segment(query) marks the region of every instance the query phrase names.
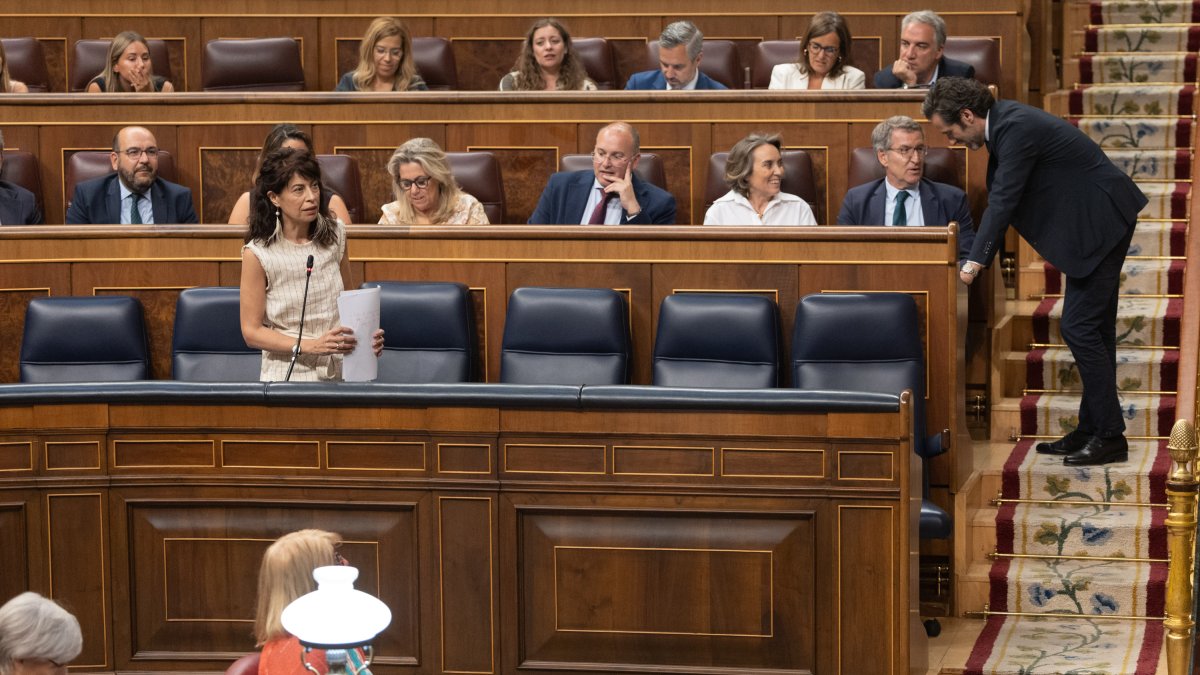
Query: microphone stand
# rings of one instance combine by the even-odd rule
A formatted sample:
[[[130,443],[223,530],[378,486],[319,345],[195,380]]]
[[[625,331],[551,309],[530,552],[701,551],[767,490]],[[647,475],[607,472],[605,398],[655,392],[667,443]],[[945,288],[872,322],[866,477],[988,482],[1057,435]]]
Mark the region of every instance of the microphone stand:
[[[302,309],[299,326],[297,341],[292,351],[292,355],[284,381],[288,382],[300,352],[300,345],[303,335],[303,330],[306,311],[307,298],[314,262],[314,255],[309,255],[306,262],[306,275],[304,292],[302,302]]]

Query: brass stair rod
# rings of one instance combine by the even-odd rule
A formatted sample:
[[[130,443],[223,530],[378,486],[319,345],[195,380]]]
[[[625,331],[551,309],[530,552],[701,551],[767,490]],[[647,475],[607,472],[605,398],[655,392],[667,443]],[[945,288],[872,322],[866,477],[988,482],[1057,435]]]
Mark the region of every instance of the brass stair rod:
[[[1197,443],[1195,429],[1187,419],[1176,420],[1171,433],[1168,449],[1176,466],[1167,483],[1167,493],[1170,510],[1165,522],[1168,532],[1170,559],[1168,571],[1165,627],[1167,631],[1166,643],[1168,675],[1187,675],[1193,646],[1195,617],[1191,614],[1194,606],[1193,569],[1197,518],[1197,482],[1196,473]]]

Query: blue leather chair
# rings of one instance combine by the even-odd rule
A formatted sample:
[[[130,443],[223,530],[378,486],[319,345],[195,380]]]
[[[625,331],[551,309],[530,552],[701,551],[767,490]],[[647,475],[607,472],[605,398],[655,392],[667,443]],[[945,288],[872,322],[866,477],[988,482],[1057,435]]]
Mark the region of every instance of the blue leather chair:
[[[475,372],[476,332],[473,309],[469,290],[464,284],[444,282],[367,282],[362,288],[378,287],[380,291],[380,326],[385,332],[384,351],[379,361],[377,383],[449,383],[473,381]]]
[[[174,380],[213,382],[251,382],[259,380],[262,352],[247,346],[241,333],[239,287],[198,287],[181,291],[177,301],[172,343],[172,376]]]
[[[27,307],[20,356],[20,381],[28,383],[92,382],[134,381],[149,378],[149,357],[141,304],[134,298],[129,296],[96,296],[92,297],[49,297],[32,299]]]
[[[629,379],[630,338],[628,312],[624,297],[612,289],[524,287],[516,289],[509,298],[505,328],[502,341],[500,378],[502,383],[587,385],[626,384]]]
[[[798,304],[795,318],[791,361],[793,386],[808,390],[836,390],[877,392],[895,394],[907,389],[912,390],[914,421],[914,450],[924,461],[947,451],[943,433],[926,437],[924,402],[925,390],[924,357],[917,306],[911,296],[901,293],[833,294],[806,295]],[[918,533],[922,539],[946,539],[952,534],[952,520],[946,512],[930,500],[927,462],[923,462],[923,491]],[[933,636],[939,630],[934,622],[925,628]]]
[[[779,321],[777,307],[772,300],[758,295],[685,293],[665,297],[660,306],[653,360],[653,383],[660,386],[745,389],[778,387],[779,381]]]

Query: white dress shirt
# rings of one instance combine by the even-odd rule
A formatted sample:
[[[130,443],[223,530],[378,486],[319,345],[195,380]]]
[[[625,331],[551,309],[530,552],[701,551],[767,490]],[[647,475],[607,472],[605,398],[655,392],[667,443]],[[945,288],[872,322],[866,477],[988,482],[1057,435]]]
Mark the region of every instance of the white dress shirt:
[[[704,225],[753,225],[776,226],[813,226],[817,224],[810,206],[798,196],[782,192],[773,197],[768,203],[761,217],[754,209],[747,198],[732,190],[715,201],[705,214]]]

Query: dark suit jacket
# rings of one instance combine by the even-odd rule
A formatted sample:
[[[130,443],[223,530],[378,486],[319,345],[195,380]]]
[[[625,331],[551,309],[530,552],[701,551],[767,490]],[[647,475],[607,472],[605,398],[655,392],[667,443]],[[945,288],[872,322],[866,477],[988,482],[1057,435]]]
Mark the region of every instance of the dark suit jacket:
[[[662,71],[657,69],[635,73],[630,77],[625,87],[626,90],[667,90],[666,81]],[[696,90],[724,90],[729,88],[710,77],[703,72],[699,72],[696,86]]]
[[[988,265],[1000,247],[1007,228],[1011,223],[1033,248],[1068,277],[1086,277],[1136,223],[1137,213],[1149,202],[1129,177],[1112,164],[1099,145],[1066,121],[1041,110],[1011,100],[999,100],[989,112],[988,206],[982,217],[969,260]]]
[[[975,238],[974,225],[965,193],[956,187],[922,178],[919,185],[922,212],[926,226],[943,226],[954,220],[959,224],[958,243],[960,260],[966,260]],[[852,188],[847,192],[837,219],[837,225],[885,225],[884,220],[887,196],[885,179],[879,179]]]
[[[974,67],[970,64],[943,56],[939,61],[938,78],[954,76],[974,79],[975,73]],[[893,73],[890,64],[885,68],[875,73],[874,78],[875,88],[886,89],[901,88],[903,84]]]
[[[66,217],[66,224],[121,224],[119,178],[116,172],[77,184]],[[150,190],[155,224],[197,223],[198,219],[194,211],[190,189],[157,177]]]
[[[0,224],[7,225],[30,225],[43,223],[43,217],[36,204],[36,198],[32,193],[24,188],[6,181],[0,181]]]
[[[559,172],[552,175],[533,214],[529,218],[528,224],[581,224],[595,176],[591,169],[573,172]],[[644,181],[634,173],[633,178],[633,188],[641,209],[641,213],[627,224],[675,224],[676,199],[669,193]]]

